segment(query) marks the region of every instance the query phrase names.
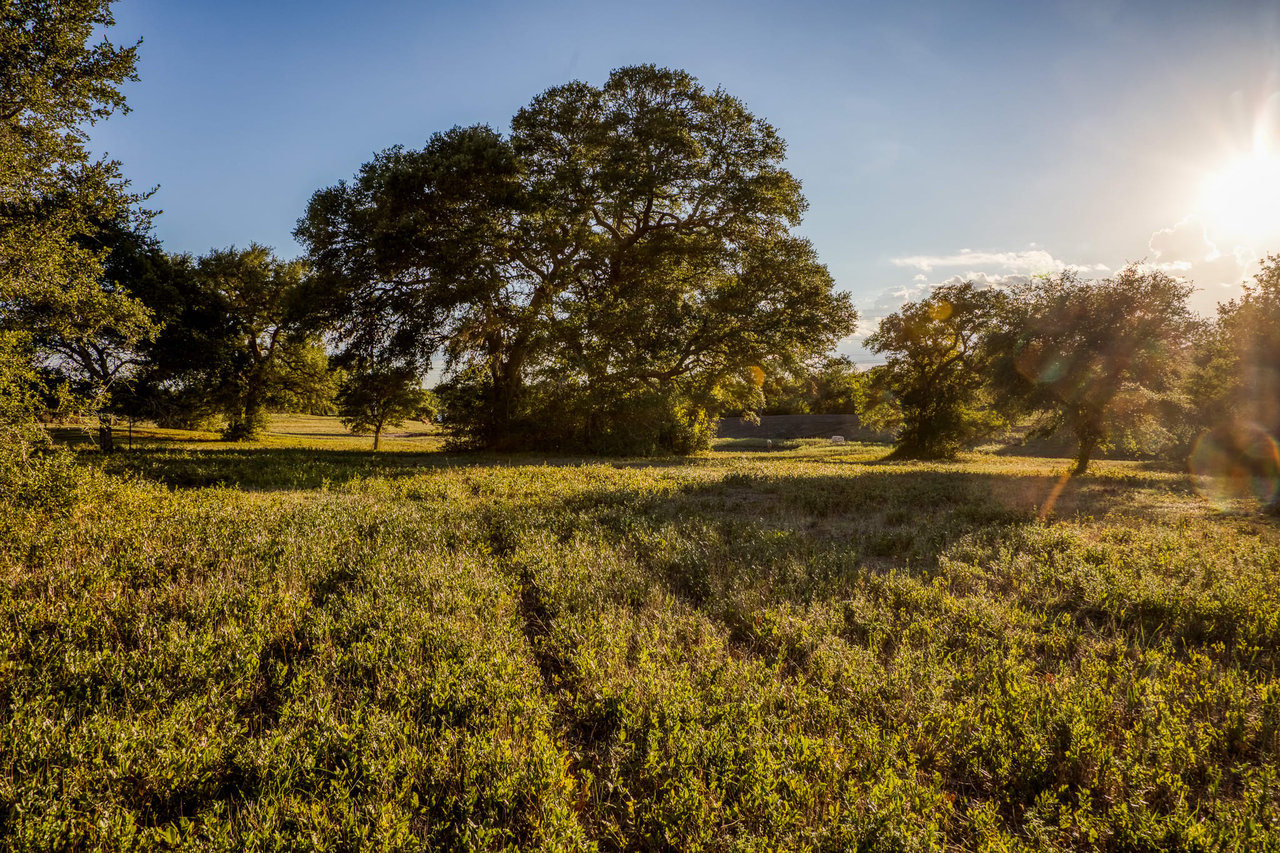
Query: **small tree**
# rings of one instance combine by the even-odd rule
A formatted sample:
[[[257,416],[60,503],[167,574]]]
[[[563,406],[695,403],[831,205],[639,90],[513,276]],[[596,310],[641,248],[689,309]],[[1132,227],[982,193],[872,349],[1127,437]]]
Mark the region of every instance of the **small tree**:
[[[1158,271],[1131,264],[1113,278],[1084,282],[1072,271],[1038,280],[1014,293],[998,334],[991,340],[992,351],[998,354],[992,375],[1005,404],[1039,413],[1045,418],[1036,431],[1045,436],[1065,427],[1073,433],[1079,446],[1072,475],[1084,474],[1095,451],[1122,440],[1134,449],[1149,449],[1166,435],[1159,414],[1176,398],[1190,340],[1196,324],[1185,303],[1193,288]]]
[[[310,387],[327,382],[327,361],[314,338],[301,330],[301,318],[305,311],[300,297],[305,271],[304,263],[277,260],[268,248],[254,243],[247,249],[215,250],[197,261],[194,278],[195,298],[212,310],[210,326],[203,336],[206,346],[200,354],[202,360],[187,377],[204,386],[203,391],[223,412],[227,421],[223,434],[228,440],[247,440],[255,437],[265,424],[268,405],[289,395],[306,398]]]
[[[1001,291],[981,290],[968,283],[937,287],[926,300],[905,304],[900,311],[884,318],[866,343],[872,351],[889,355],[886,364],[872,372],[870,421],[896,429],[894,457],[930,459],[953,457],[962,447],[996,427],[999,421],[982,394],[991,354],[984,342],[1008,297]]]
[[[339,416],[344,425],[355,434],[373,434],[373,449],[378,451],[381,431],[388,426],[400,426],[407,419],[419,417],[434,419],[436,411],[434,395],[422,387],[414,369],[402,368],[377,368],[356,372],[350,375],[339,392],[337,400]]]

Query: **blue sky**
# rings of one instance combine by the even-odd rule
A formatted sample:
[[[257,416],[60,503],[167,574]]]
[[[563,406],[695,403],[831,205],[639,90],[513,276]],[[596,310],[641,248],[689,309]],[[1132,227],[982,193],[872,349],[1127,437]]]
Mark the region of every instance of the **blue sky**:
[[[395,144],[420,147],[432,132],[477,122],[505,130],[514,112],[547,87],[576,78],[599,84],[614,67],[645,62],[688,69],[706,85],[723,87],[777,127],[789,144],[789,168],[802,180],[810,206],[803,228],[843,289],[852,293],[869,330],[875,319],[934,284],[957,276],[995,282],[1076,265],[1098,275],[1140,258],[1196,281],[1201,311],[1234,294],[1260,254],[1280,251],[1280,190],[1243,169],[1230,192],[1258,195],[1245,200],[1257,227],[1243,229],[1206,201],[1206,185],[1247,157],[1280,158],[1280,58],[1280,4],[1147,2],[873,3],[795,2],[611,3],[424,2],[117,0],[114,41],[142,39],[138,81],[125,89],[133,111],[92,129],[93,147],[120,160],[137,187],[159,186],[157,232],[170,250],[195,252],[258,241],[288,257],[299,253],[290,233],[312,192],[351,175],[377,151]],[[842,349],[863,358],[855,340]]]

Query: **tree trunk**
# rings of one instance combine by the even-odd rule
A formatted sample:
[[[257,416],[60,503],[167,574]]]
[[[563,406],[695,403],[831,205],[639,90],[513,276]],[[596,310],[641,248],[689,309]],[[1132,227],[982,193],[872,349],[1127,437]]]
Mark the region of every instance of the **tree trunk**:
[[[115,449],[113,427],[110,421],[104,418],[100,418],[98,429],[98,437],[100,450],[105,453],[113,453]]]
[[[1098,443],[1097,437],[1091,434],[1080,437],[1078,450],[1075,467],[1071,471],[1071,477],[1085,475],[1092,454],[1096,448]]]
[[[373,451],[377,452],[379,448],[380,434],[382,427],[379,425],[375,427],[373,435]]]
[[[261,404],[256,393],[251,395],[246,399],[244,409],[244,420],[242,440],[249,440],[256,438],[261,420]]]
[[[232,411],[231,420],[223,435],[225,440],[234,441],[250,441],[257,437],[261,423],[262,402],[257,389],[251,389],[243,397]]]
[[[521,394],[523,390],[521,373],[522,361],[513,361],[514,355],[493,372],[492,407],[487,431],[486,442],[491,445],[501,444],[510,440],[511,424]]]

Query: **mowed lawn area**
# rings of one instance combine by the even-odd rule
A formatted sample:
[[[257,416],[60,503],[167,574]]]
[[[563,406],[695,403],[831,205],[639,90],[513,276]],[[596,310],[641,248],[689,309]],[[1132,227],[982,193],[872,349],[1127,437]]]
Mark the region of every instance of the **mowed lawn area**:
[[[736,440],[693,459],[590,459],[450,453],[426,427],[384,437],[379,454],[326,419],[278,418],[264,442],[230,446],[209,435],[135,431],[134,449],[108,459],[82,452],[62,500],[0,502],[0,848],[86,848],[510,850],[1280,850],[1280,540],[1276,520],[1245,500],[1209,500],[1177,465],[1102,460],[1081,480],[1065,480],[1068,460],[974,454],[946,464],[884,462],[885,446],[798,441],[768,453]]]
[[[251,443],[224,442],[215,430],[166,429],[147,423],[130,427],[126,421],[118,421],[115,428],[115,439],[118,447],[152,451],[181,449],[204,450],[294,448],[368,451],[372,449],[372,435],[353,435],[337,417],[329,416],[287,413],[271,415],[265,434],[258,441]],[[432,451],[442,448],[443,437],[436,425],[412,419],[399,427],[387,427],[382,434],[380,447],[385,450],[404,451]],[[92,447],[97,427],[96,420],[80,425],[51,425],[50,429],[58,440],[77,448]]]

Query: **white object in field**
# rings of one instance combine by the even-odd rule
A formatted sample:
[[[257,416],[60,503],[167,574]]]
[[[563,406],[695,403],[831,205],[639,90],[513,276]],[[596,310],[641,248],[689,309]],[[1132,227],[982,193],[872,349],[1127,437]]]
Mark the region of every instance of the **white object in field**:
[[[772,449],[773,443],[771,439],[767,439],[766,442],[766,449]]]
[[[841,445],[845,444],[846,440],[844,436],[840,435],[833,435],[830,440],[831,444]]]

